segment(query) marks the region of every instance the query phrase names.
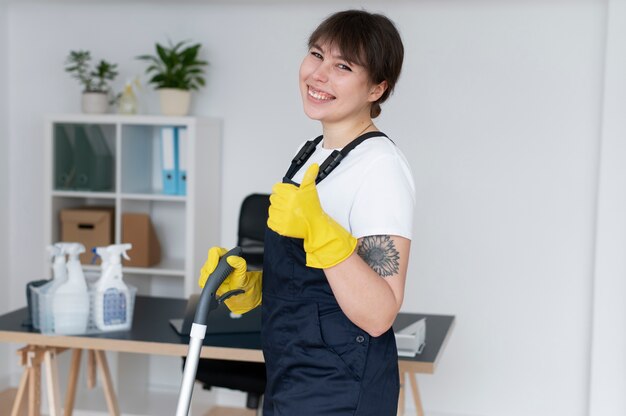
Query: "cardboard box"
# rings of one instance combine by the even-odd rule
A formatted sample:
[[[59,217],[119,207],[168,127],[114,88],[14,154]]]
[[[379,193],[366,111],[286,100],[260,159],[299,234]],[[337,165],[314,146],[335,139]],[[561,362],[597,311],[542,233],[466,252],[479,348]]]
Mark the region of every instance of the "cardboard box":
[[[153,225],[149,215],[141,213],[122,213],[122,243],[128,243],[132,244],[132,248],[128,253],[130,260],[123,260],[123,266],[136,267],[150,267],[161,262],[161,248]]]
[[[93,247],[106,246],[113,243],[114,227],[114,207],[100,207],[90,206],[80,208],[62,209],[60,213],[61,229],[61,241],[68,242],[77,242],[81,243],[85,246],[86,252],[80,255],[80,260],[81,264],[91,264],[93,254],[91,251]]]

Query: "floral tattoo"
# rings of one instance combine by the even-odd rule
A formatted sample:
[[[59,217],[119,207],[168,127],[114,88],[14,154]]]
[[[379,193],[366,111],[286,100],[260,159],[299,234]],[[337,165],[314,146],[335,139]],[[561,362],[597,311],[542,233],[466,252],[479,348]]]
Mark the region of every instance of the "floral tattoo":
[[[399,273],[399,253],[395,247],[393,240],[387,235],[376,235],[362,238],[357,249],[357,254],[376,272],[382,277],[389,277]]]

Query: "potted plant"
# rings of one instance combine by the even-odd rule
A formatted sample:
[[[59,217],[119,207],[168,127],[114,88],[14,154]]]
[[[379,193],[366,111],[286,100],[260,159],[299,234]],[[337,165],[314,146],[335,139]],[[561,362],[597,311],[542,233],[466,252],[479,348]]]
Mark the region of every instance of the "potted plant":
[[[90,65],[91,55],[89,51],[80,50],[78,51],[70,51],[65,63],[65,70],[78,80],[83,87],[82,100],[82,110],[86,113],[106,113],[109,105],[109,98],[112,94],[112,90],[109,83],[115,79],[118,74],[117,69],[117,64],[112,64],[102,59],[93,69]]]
[[[188,44],[188,41],[183,41],[176,44],[169,42],[169,46],[164,46],[156,42],[156,55],[138,55],[137,59],[143,60],[149,63],[146,73],[152,76],[148,82],[154,85],[159,92],[161,108],[161,112],[165,115],[187,115],[189,108],[192,90],[196,90],[205,85],[204,74],[204,67],[208,64],[197,56],[202,44]]]

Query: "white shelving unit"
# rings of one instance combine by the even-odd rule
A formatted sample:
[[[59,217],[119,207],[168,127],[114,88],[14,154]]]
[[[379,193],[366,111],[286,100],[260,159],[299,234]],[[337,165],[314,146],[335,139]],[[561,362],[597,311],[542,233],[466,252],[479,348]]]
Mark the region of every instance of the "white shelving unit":
[[[139,287],[139,293],[184,297],[197,291],[197,275],[206,258],[207,249],[219,243],[220,222],[221,122],[215,118],[183,117],[69,114],[47,116],[45,122],[46,186],[46,242],[60,241],[60,209],[87,206],[111,206],[115,208],[114,223],[114,243],[122,243],[121,215],[126,212],[138,212],[150,214],[161,246],[162,261],[152,268],[125,267],[124,277]],[[62,150],[56,138],[59,127],[71,131],[78,125],[87,129],[97,126],[112,157],[110,186],[97,190],[67,189],[58,185],[55,155]],[[163,127],[186,127],[187,135],[186,157],[187,187],[186,195],[165,195],[162,191],[161,146],[161,132]],[[95,266],[84,266],[89,269]]]

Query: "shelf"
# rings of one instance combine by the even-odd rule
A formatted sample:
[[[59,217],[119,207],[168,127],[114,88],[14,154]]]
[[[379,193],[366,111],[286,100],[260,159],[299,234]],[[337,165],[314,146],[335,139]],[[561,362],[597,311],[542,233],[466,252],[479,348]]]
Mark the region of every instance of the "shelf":
[[[107,114],[86,114],[78,113],[76,114],[66,114],[50,115],[49,118],[54,120],[55,123],[80,124],[111,124],[134,125],[166,126],[177,125],[185,125],[192,124],[196,119],[195,117],[185,116],[176,117],[156,115],[129,115]]]
[[[114,199],[116,196],[116,194],[112,192],[103,192],[81,191],[73,191],[69,190],[63,191],[57,190],[53,190],[50,194],[54,197],[79,198],[90,198],[95,199],[99,198],[104,199]]]
[[[187,198],[186,195],[171,195],[146,191],[147,192],[119,193],[120,198],[128,200],[156,201],[175,202],[186,202]],[[72,190],[54,190],[50,193],[52,197],[95,199],[114,199],[119,195],[113,192],[74,191]]]
[[[62,114],[46,116],[46,174],[47,178],[45,240],[48,244],[61,241],[60,213],[63,209],[102,206],[114,208],[111,243],[122,243],[124,213],[148,214],[159,242],[162,261],[153,267],[123,267],[123,272],[142,281],[149,291],[153,283],[159,286],[155,291],[175,289],[186,296],[197,291],[197,274],[205,261],[208,248],[220,240],[220,199],[215,197],[220,192],[221,158],[221,122],[216,119],[193,117],[172,117],[156,115],[78,114]],[[177,127],[185,132],[186,195],[163,194],[162,139],[163,127]],[[101,270],[98,265],[83,265],[86,272],[97,275]],[[91,181],[93,191],[81,190],[91,186],[73,182],[84,178]],[[92,164],[83,154],[98,156]]]
[[[145,268],[139,267],[123,267],[123,273],[144,274],[149,275],[172,276],[176,276],[183,277],[185,274],[185,259],[163,259],[160,263],[152,267]]]
[[[164,276],[183,277],[185,274],[185,259],[168,259],[164,258],[161,262],[154,266],[150,267],[122,267],[123,274],[153,275],[154,276]],[[84,271],[93,273],[94,272],[98,272],[102,271],[99,265],[82,265]]]
[[[177,202],[186,202],[187,197],[184,195],[170,195],[159,193],[154,193],[146,192],[144,193],[124,193],[120,194],[122,199],[131,200],[154,201]]]

